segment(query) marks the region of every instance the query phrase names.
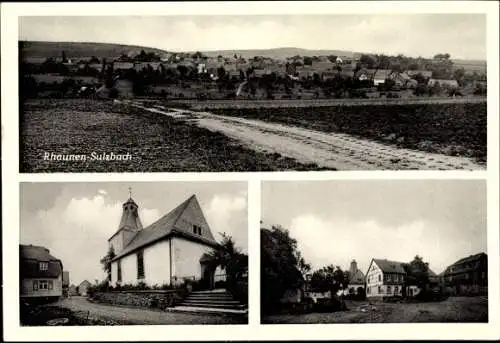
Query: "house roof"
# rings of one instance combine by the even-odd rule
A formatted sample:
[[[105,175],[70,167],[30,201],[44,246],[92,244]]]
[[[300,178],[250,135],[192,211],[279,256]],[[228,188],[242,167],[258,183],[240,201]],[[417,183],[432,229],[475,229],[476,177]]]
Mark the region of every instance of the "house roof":
[[[62,272],[62,261],[51,255],[48,249],[42,246],[26,245],[20,245],[20,274],[21,278],[40,277],[59,277]],[[48,262],[48,270],[40,270],[39,262]]]
[[[355,273],[352,275],[351,276],[349,280],[349,284],[363,284],[365,281],[365,277],[361,270],[357,269]]]
[[[88,280],[84,280],[79,284],[79,288],[80,287],[83,285],[90,286],[91,284]]]
[[[217,244],[207,224],[195,195],[193,195],[168,213],[149,226],[137,232],[135,236],[113,260],[113,261],[131,253],[140,248],[171,235],[176,235],[211,246],[216,246]],[[207,229],[203,231],[203,235],[199,235],[192,233],[191,228],[187,228],[184,222],[196,216],[200,220],[204,222]]]
[[[427,78],[430,78],[432,75],[432,71],[422,70],[408,70],[407,73],[410,76],[414,76],[420,74],[423,76]]]
[[[452,264],[452,266],[457,265],[464,263],[476,261],[482,258],[488,256],[484,253],[477,253],[479,254],[471,255],[469,256],[461,259]]]
[[[385,80],[391,73],[392,71],[388,69],[379,69],[375,72],[374,77],[376,79],[381,79]]]
[[[405,270],[402,266],[402,262],[395,261],[391,261],[386,259],[373,259],[372,262],[375,262],[384,273],[390,273],[405,274]]]

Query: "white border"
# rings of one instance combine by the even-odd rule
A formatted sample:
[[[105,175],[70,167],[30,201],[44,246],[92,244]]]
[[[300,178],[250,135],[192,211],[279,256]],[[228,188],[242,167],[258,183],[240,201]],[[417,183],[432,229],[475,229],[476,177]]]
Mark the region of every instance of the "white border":
[[[218,2],[196,3],[191,2],[161,3],[2,3],[1,19],[2,135],[2,177],[3,259],[4,281],[3,294],[4,340],[50,340],[57,341],[80,340],[114,340],[119,341],[142,340],[195,340],[330,339],[334,338],[357,339],[498,339],[500,335],[499,324],[499,222],[498,218],[499,200],[498,96],[499,92],[498,56],[498,6],[496,2],[431,1],[413,2],[317,2]],[[459,171],[425,171],[323,172],[241,173],[159,173],[149,174],[127,173],[97,174],[18,174],[18,137],[17,66],[18,16],[39,15],[178,15],[329,14],[415,13],[487,13],[488,66],[488,171],[463,172]],[[199,330],[190,326],[148,326],[92,327],[20,328],[18,318],[18,274],[19,182],[80,181],[165,181],[169,180],[196,181],[223,180],[249,180],[249,222],[250,302],[249,325],[205,325]],[[301,179],[313,180],[344,179],[486,179],[488,183],[488,244],[490,288],[488,324],[345,324],[312,325],[260,325],[260,278],[258,274],[260,257],[259,239],[260,203],[260,180],[297,180]]]

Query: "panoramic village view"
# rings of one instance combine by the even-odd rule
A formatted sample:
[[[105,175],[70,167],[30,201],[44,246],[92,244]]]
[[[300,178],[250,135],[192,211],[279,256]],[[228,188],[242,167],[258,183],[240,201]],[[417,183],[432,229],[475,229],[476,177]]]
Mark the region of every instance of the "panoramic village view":
[[[262,189],[261,256],[261,302],[262,324],[377,323],[440,322],[488,322],[488,260],[486,250],[486,185],[485,181],[447,180],[357,180],[353,181],[265,182]]]
[[[22,326],[98,325],[241,324],[248,323],[248,275],[246,193],[246,183],[193,184],[168,182],[147,184],[136,183],[127,190],[127,185],[119,183],[87,183],[83,185],[67,183],[21,184],[21,243],[19,247],[20,269],[20,322]]]
[[[436,14],[430,15],[375,16],[239,16],[222,18],[215,16],[183,17],[21,17],[19,24],[20,172],[38,172],[131,171],[135,172],[331,170],[409,169],[434,170],[457,169],[477,170],[486,168],[486,98],[487,90],[485,24],[485,15]],[[124,25],[135,27],[132,39],[119,31]],[[336,27],[334,36],[317,34],[328,27]],[[387,29],[387,22],[400,27],[399,34]],[[270,28],[292,33],[284,38]],[[158,26],[169,31],[168,38],[159,33]],[[219,36],[226,33],[226,41]]]

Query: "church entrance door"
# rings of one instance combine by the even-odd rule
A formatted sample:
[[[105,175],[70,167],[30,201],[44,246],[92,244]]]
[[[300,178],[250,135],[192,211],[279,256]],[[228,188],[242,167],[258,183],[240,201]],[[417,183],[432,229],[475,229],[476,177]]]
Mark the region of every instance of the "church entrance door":
[[[207,263],[200,262],[201,266],[201,284],[204,289],[208,290],[212,290],[214,287],[214,279],[215,269],[211,264]]]

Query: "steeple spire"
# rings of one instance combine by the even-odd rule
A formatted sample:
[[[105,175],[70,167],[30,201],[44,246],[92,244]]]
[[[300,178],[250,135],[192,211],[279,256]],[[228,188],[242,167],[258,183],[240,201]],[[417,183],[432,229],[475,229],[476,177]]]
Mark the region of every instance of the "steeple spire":
[[[129,193],[129,199],[132,199],[132,188],[130,187],[128,187]]]

